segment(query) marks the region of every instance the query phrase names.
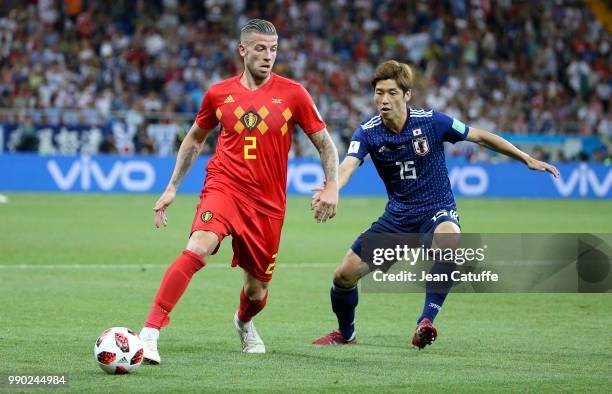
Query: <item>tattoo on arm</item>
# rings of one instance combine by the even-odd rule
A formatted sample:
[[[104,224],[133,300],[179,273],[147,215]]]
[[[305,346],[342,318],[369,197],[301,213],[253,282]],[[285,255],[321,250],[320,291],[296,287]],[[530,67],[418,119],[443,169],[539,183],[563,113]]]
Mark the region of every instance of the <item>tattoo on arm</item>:
[[[212,130],[204,130],[199,128],[194,124],[182,142],[178,152],[175,167],[171,178],[170,183],[177,190],[183,180],[198,157],[204,146],[207,136]]]
[[[338,182],[338,169],[339,163],[338,152],[328,132],[324,128],[324,130],[309,135],[310,139],[317,149],[320,155],[322,164],[326,178],[326,180],[331,181]]]
[[[180,185],[198,156],[200,151],[197,146],[188,146],[184,151],[180,150],[177,157],[177,161],[174,175],[172,178],[172,183],[174,187],[178,189],[179,185]]]

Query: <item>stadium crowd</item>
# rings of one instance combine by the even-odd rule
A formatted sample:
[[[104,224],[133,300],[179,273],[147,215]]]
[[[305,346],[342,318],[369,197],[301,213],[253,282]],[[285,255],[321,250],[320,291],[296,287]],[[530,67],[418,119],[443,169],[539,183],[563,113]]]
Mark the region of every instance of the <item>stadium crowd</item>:
[[[238,28],[248,19],[258,17],[273,21],[281,37],[275,72],[302,82],[312,94],[342,153],[356,125],[373,110],[369,81],[378,62],[393,58],[413,64],[417,73],[412,105],[432,107],[482,129],[515,133],[597,135],[608,141],[612,136],[610,101],[612,82],[611,34],[593,17],[590,8],[578,1],[444,0],[421,1],[341,0],[332,1],[300,0],[253,1],[239,0],[125,0],[103,1],[73,0],[4,0],[0,6],[0,121],[42,124],[100,124],[117,115],[130,120],[137,127],[138,152],[154,152],[157,148],[148,140],[146,123],[159,121],[184,125],[191,122],[206,89],[213,83],[237,73],[241,64],[236,49]],[[307,155],[302,137],[296,135],[295,155]],[[112,136],[102,141],[113,152]]]

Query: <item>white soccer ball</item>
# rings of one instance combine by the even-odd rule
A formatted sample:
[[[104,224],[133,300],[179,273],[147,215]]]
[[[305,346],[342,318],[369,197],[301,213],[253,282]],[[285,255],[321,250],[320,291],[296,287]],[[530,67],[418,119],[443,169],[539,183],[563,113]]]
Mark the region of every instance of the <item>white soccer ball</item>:
[[[97,363],[104,371],[110,374],[125,374],[133,372],[139,367],[143,359],[143,347],[142,342],[138,335],[133,331],[127,328],[121,327],[112,327],[104,331],[97,340],[94,346],[94,356]]]

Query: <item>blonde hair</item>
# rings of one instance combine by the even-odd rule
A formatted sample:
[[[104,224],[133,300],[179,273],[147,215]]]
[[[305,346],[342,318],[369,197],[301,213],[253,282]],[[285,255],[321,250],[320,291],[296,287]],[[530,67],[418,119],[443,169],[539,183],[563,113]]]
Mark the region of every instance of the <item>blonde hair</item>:
[[[242,28],[240,34],[240,41],[245,42],[248,36],[252,33],[257,33],[269,35],[277,35],[275,27],[272,23],[266,20],[258,19],[250,19]]]

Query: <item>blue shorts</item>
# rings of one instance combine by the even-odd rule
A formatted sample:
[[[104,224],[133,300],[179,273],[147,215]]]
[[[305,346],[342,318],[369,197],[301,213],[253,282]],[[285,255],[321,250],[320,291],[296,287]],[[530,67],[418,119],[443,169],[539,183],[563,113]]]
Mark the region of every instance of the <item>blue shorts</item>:
[[[430,248],[433,233],[438,225],[444,222],[449,221],[455,223],[460,227],[459,218],[455,209],[454,207],[448,209],[440,209],[431,213],[426,219],[419,222],[403,225],[399,225],[392,221],[390,215],[386,212],[354,241],[351,247],[354,253],[358,255],[364,261],[369,264],[362,254],[362,244],[365,238],[372,238],[372,234],[420,234],[418,243]]]

